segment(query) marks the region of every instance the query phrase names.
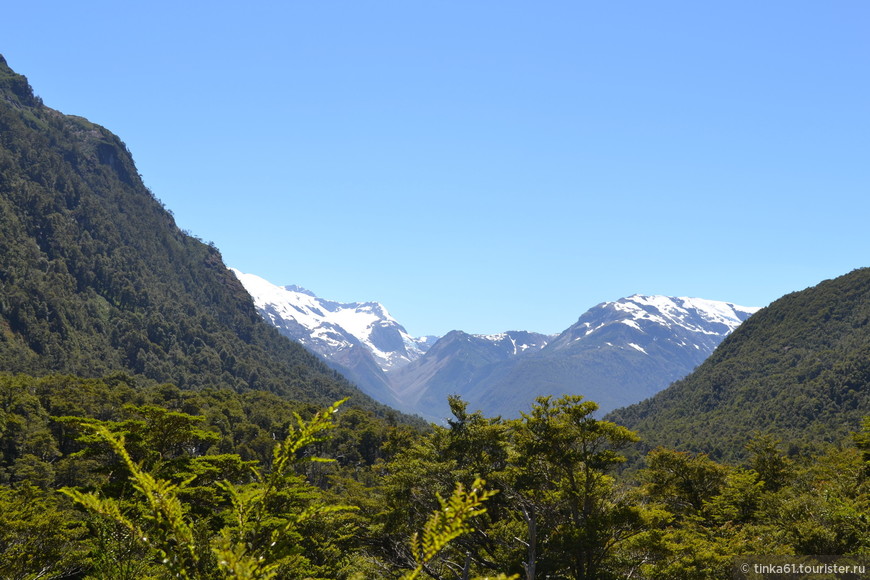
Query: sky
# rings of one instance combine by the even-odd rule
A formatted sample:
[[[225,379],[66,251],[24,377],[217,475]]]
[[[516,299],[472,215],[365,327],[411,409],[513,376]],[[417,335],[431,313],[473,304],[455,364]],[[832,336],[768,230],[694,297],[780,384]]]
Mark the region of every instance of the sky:
[[[297,284],[337,302],[380,301],[412,335],[441,335],[453,329],[482,334],[518,329],[557,334],[598,303],[638,293],[698,297],[756,307],[870,263],[870,3],[859,1],[614,2],[481,0],[168,2],[30,1],[5,5],[0,50],[14,71],[25,75],[46,105],[108,127],[126,143],[147,186],[173,213],[179,227],[217,245],[228,265],[278,284]]]

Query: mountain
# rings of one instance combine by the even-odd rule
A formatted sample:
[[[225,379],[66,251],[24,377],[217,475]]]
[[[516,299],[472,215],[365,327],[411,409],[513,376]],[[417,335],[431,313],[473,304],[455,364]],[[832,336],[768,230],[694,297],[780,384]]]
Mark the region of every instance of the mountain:
[[[455,393],[486,414],[516,417],[540,395],[581,394],[600,404],[602,413],[645,399],[690,372],[711,354],[719,342],[759,309],[704,299],[637,295],[595,306],[582,315],[576,323],[555,337],[527,331],[511,331],[493,335],[475,335],[456,330],[440,338],[412,338],[380,303],[370,302],[344,304],[320,298],[297,286],[277,286],[257,276],[234,271],[252,296],[260,315],[286,335],[315,352],[377,400],[401,410],[417,414],[436,422],[449,416],[448,397]]]
[[[613,412],[608,418],[638,431],[646,447],[664,446],[678,449],[707,452],[716,460],[737,460],[745,455],[745,444],[755,432],[770,433],[788,442],[790,452],[796,453],[821,441],[839,443],[848,433],[859,430],[861,417],[870,414],[870,269],[864,268],[805,290],[786,295],[760,311],[735,330],[695,372],[648,400]]]
[[[0,370],[41,375],[58,371],[92,378],[118,372],[138,375],[154,382],[171,382],[183,388],[265,389],[298,401],[325,404],[350,395],[357,404],[387,412],[299,345],[287,340],[260,318],[247,292],[225,265],[217,248],[181,231],[168,210],[144,186],[128,149],[115,134],[80,117],[68,116],[45,106],[32,90],[26,78],[12,71],[0,56],[0,318]]]
[[[434,341],[434,337],[414,338],[390,315],[384,306],[376,302],[340,303],[320,298],[309,291],[297,286],[277,286],[258,276],[231,269],[253,298],[256,307],[262,317],[278,329],[280,333],[298,342],[317,354],[374,398],[397,408],[405,407],[392,391],[386,373],[403,366],[420,357]]]
[[[446,394],[456,393],[468,401],[470,408],[483,410],[484,414],[514,417],[529,407],[536,397],[546,395],[579,394],[598,403],[602,413],[647,398],[688,373],[708,357],[724,337],[759,309],[703,299],[637,295],[595,306],[582,315],[576,323],[554,338],[526,333],[518,342],[523,348],[500,350],[508,356],[494,356],[495,349],[483,347],[482,336],[474,340],[467,335],[445,336],[422,357],[391,375],[396,391],[409,390],[420,403],[413,408],[418,412],[425,410],[447,416]],[[448,338],[452,343],[449,348],[440,348]],[[519,338],[517,333],[507,333],[506,337]]]
[[[404,409],[417,413],[432,420],[439,421],[449,416],[448,395],[457,394],[476,404],[475,390],[480,384],[497,383],[513,362],[519,358],[542,349],[551,337],[541,334],[523,331],[513,331],[492,335],[473,335],[460,331],[452,331],[440,339],[419,359],[389,374],[389,379]]]

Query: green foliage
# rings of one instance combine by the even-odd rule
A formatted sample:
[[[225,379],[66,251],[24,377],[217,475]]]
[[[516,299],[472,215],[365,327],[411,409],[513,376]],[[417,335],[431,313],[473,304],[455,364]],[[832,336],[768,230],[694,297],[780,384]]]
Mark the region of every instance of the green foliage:
[[[723,466],[715,463],[703,454],[695,456],[691,454],[661,448],[651,452],[647,457],[648,468],[640,473],[640,478],[645,484],[647,494],[652,498],[663,503],[672,514],[698,514],[711,499],[720,493],[725,483],[727,469]]]
[[[261,545],[270,544],[273,531],[282,535],[270,552],[281,560],[279,576],[293,577],[294,570],[305,570],[314,578],[350,578],[355,570],[365,569],[358,552],[364,518],[348,511],[333,511],[330,506],[346,504],[339,493],[321,491],[310,483],[328,487],[332,472],[347,469],[371,483],[365,454],[374,463],[384,456],[380,448],[392,437],[414,437],[414,432],[402,425],[391,425],[357,408],[326,414],[336,426],[331,430],[315,409],[262,392],[184,391],[167,385],[133,388],[117,376],[104,381],[61,376],[38,377],[0,376],[0,400],[4,418],[0,439],[4,443],[0,469],[16,486],[34,478],[25,461],[36,444],[54,450],[45,465],[52,469],[52,476],[38,480],[44,487],[77,486],[82,493],[94,493],[118,508],[121,515],[147,532],[148,512],[146,498],[132,483],[134,473],[143,472],[165,487],[182,503],[200,566],[217,567],[211,544],[221,530],[240,530]],[[79,543],[57,544],[85,555],[82,566],[96,579],[160,577],[162,567],[157,565],[152,548],[142,543],[129,524],[103,518],[84,518],[66,505],[60,515],[69,520],[64,524],[82,530]],[[124,448],[132,463],[125,461],[97,430],[125,440]],[[246,520],[231,516],[234,506],[262,516]],[[322,505],[317,517],[296,517]],[[341,459],[330,462],[314,461],[322,455]],[[263,501],[262,491],[267,484],[273,489]],[[284,449],[276,455],[276,440],[283,441]],[[226,561],[240,564],[240,554]],[[297,434],[284,441],[289,431]],[[51,417],[55,411],[66,416]]]
[[[866,478],[870,478],[870,417],[864,417],[862,424],[862,429],[854,434],[853,437],[856,447],[861,451],[864,465],[864,471],[863,476]]]
[[[129,471],[134,488],[145,499],[141,523],[126,515],[120,502],[109,498],[102,498],[93,493],[85,493],[68,488],[61,490],[84,507],[121,525],[135,538],[157,552],[160,560],[175,576],[182,578],[194,578],[198,560],[192,526],[186,521],[185,512],[177,492],[190,483],[174,484],[169,481],[157,478],[139,467],[127,453],[123,437],[117,437],[104,426],[93,426],[94,433],[109,444],[113,451],[118,454]]]
[[[804,469],[795,474],[789,484],[767,498],[764,507],[764,514],[779,529],[783,531],[784,539],[797,554],[811,555],[826,554],[870,554],[870,495],[867,483],[864,477],[861,456],[856,448],[832,449],[816,459]]]
[[[326,439],[328,431],[335,428],[332,418],[342,401],[318,413],[309,422],[296,415],[297,427],[290,430],[287,439],[275,446],[271,469],[266,475],[254,468],[256,484],[239,487],[227,481],[218,484],[229,496],[232,506],[232,523],[221,530],[214,550],[219,565],[232,578],[273,578],[291,557],[298,554],[296,546],[284,546],[286,538],[295,536],[297,528],[309,519],[331,512],[350,509],[345,506],[330,506],[319,503],[309,505],[299,512],[276,517],[274,499],[286,491],[291,467],[305,461],[322,462],[331,460],[309,455],[299,455],[303,449]],[[280,498],[284,504],[287,498]]]
[[[44,491],[29,485],[23,485],[17,488],[0,487],[0,577],[10,580],[28,580],[43,577],[54,578],[65,577],[81,571],[87,566],[87,549],[80,543],[86,531],[83,525],[72,516],[68,507],[61,502],[55,493]]]
[[[427,515],[441,506],[431,504],[429,499],[447,494],[454,481],[473,486],[476,478],[487,477],[502,493],[488,501],[487,513],[477,515],[476,532],[465,534],[427,564],[430,575],[441,576],[468,568],[471,574],[487,574],[494,571],[527,576],[606,577],[615,548],[643,524],[642,512],[627,503],[621,489],[606,472],[623,460],[618,450],[636,439],[627,429],[592,417],[598,406],[579,397],[566,396],[555,401],[542,397],[527,416],[515,421],[484,418],[479,412],[468,413],[466,403],[453,397],[450,401],[454,416],[447,428],[440,428],[398,454],[385,468],[387,472],[385,491],[388,509],[378,533],[393,539],[385,544],[381,557],[399,567],[417,559],[415,554],[403,551],[399,538],[424,521]]]
[[[432,508],[426,498],[439,495],[452,478],[460,481],[483,471],[501,492],[487,502],[486,513],[476,515],[475,530],[457,537],[428,561],[424,573],[437,577],[481,574],[486,570],[532,578],[548,577],[581,578],[715,579],[727,576],[735,556],[749,554],[866,554],[868,498],[862,448],[838,450],[797,462],[782,455],[778,441],[764,434],[744,443],[751,453],[750,468],[720,464],[706,455],[659,448],[649,454],[636,486],[614,478],[611,471],[624,458],[618,453],[637,438],[623,427],[593,418],[595,404],[567,396],[559,400],[541,399],[522,420],[505,422],[468,412],[462,400],[450,400],[455,418],[402,451],[385,466],[388,474],[385,489],[387,525],[375,527],[381,539],[407,533],[407,521],[420,522]],[[416,560],[393,540],[380,545],[381,558],[397,567]],[[867,442],[863,432],[853,437],[859,447]]]
[[[211,543],[211,553],[206,553],[198,543],[196,525],[189,515],[189,508],[181,501],[181,492],[192,484],[193,478],[179,483],[156,477],[134,462],[127,450],[123,436],[117,435],[104,425],[86,424],[98,438],[106,442],[121,459],[128,471],[134,488],[142,503],[132,512],[119,500],[68,488],[61,490],[85,508],[121,526],[127,533],[156,554],[156,561],[168,570],[173,577],[188,579],[223,577],[247,580],[275,578],[282,567],[292,566],[291,557],[299,553],[284,546],[286,536],[297,538],[297,528],[304,522],[316,516],[348,508],[312,503],[299,512],[280,515],[272,511],[274,497],[284,493],[291,467],[301,461],[323,461],[320,457],[300,456],[301,449],[325,439],[325,432],[333,428],[332,417],[341,403],[336,403],[307,422],[297,415],[297,426],[290,430],[285,440],[275,446],[271,471],[266,474],[252,466],[255,483],[240,487],[226,481],[216,483],[214,492],[223,491],[229,499],[231,507],[227,524],[219,530]],[[149,407],[146,414],[160,415],[163,421],[167,415]]]
[[[660,448],[650,453],[636,483],[615,472],[635,435],[625,428],[594,417],[595,405],[579,398],[541,399],[522,419],[509,421],[469,412],[463,400],[450,400],[454,418],[424,434],[385,422],[358,409],[316,409],[261,392],[186,391],[167,385],[134,387],[119,375],[103,380],[0,375],[0,437],[6,486],[0,486],[0,520],[9,535],[0,535],[4,576],[27,578],[44,568],[94,579],[270,577],[339,579],[398,578],[414,569],[419,577],[621,578],[720,578],[739,554],[867,554],[868,525],[867,426],[844,446],[807,459],[785,457],[777,440],[761,435],[745,443],[751,452],[747,466],[728,466],[705,455]],[[499,493],[481,491],[484,476]],[[74,511],[73,496],[89,515]],[[51,489],[71,485],[61,497]]]
[[[413,570],[403,576],[403,580],[414,580],[421,574],[429,563],[454,539],[473,530],[469,523],[472,518],[482,515],[487,511],[482,506],[483,502],[498,492],[491,490],[483,490],[484,480],[476,479],[469,491],[464,490],[462,484],[458,484],[453,494],[446,500],[439,495],[437,497],[440,508],[434,512],[423,528],[422,538],[417,532],[411,538],[411,550],[417,565]]]
[[[647,468],[638,474],[643,484],[638,490],[649,506],[659,509],[663,517],[658,524],[631,540],[628,552],[637,563],[640,554],[642,563],[635,572],[640,578],[721,578],[727,576],[735,556],[743,554],[867,554],[870,530],[866,515],[870,506],[867,487],[862,478],[860,456],[857,449],[834,449],[804,462],[783,462],[776,454],[776,441],[765,437],[749,443],[756,454],[763,456],[752,463],[773,470],[777,484],[769,485],[758,470],[716,464],[707,456],[659,449],[647,455]]]
[[[750,453],[749,465],[759,476],[765,488],[771,491],[776,491],[785,485],[793,475],[793,461],[783,454],[780,449],[781,441],[769,435],[759,434],[745,446]]]

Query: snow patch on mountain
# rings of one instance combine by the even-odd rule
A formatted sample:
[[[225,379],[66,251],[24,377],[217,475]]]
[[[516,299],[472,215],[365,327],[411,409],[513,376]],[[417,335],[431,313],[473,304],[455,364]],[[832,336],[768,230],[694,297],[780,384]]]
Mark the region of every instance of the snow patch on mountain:
[[[697,298],[684,297],[650,296],[637,294],[615,302],[605,303],[616,311],[624,313],[629,317],[619,321],[641,331],[640,321],[649,321],[668,328],[676,326],[681,327],[691,332],[720,336],[728,335],[747,318],[761,308],[740,306],[731,303]]]
[[[637,344],[633,343],[628,343],[628,346],[637,350],[644,354],[648,354],[646,350],[644,348]]]
[[[501,346],[505,352],[511,355],[517,355],[525,352],[543,349],[548,343],[551,337],[546,336],[524,331],[508,331],[500,333],[487,335],[470,335],[476,338],[485,341]]]
[[[698,298],[635,294],[615,301],[602,303],[590,309],[580,317],[576,323],[546,347],[548,351],[575,351],[585,346],[618,344],[623,348],[649,355],[665,343],[669,343],[687,351],[698,351],[709,355],[723,339],[760,308],[740,306],[732,303]]]

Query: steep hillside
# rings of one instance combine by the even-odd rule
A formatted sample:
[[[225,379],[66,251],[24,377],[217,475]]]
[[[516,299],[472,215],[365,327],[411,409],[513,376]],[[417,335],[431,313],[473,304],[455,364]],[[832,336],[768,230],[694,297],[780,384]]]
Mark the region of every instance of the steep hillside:
[[[359,404],[374,405],[370,400],[302,348],[280,336],[275,329],[262,322],[243,287],[223,263],[218,249],[180,231],[170,214],[143,184],[125,145],[112,133],[79,117],[67,116],[45,106],[33,93],[26,79],[12,71],[0,56],[0,314],[0,370],[36,374],[57,371],[92,377],[120,370],[189,388],[205,386],[268,390],[289,397],[321,404],[349,395]]]
[[[717,459],[733,460],[744,455],[743,446],[754,432],[770,432],[787,441],[794,453],[805,445],[822,441],[839,442],[847,433],[859,430],[861,417],[870,414],[870,269],[864,268],[805,290],[787,295],[754,315],[723,342],[711,357],[692,374],[650,399],[612,413],[608,418],[639,431],[647,447],[662,445],[679,449],[704,451]]]

